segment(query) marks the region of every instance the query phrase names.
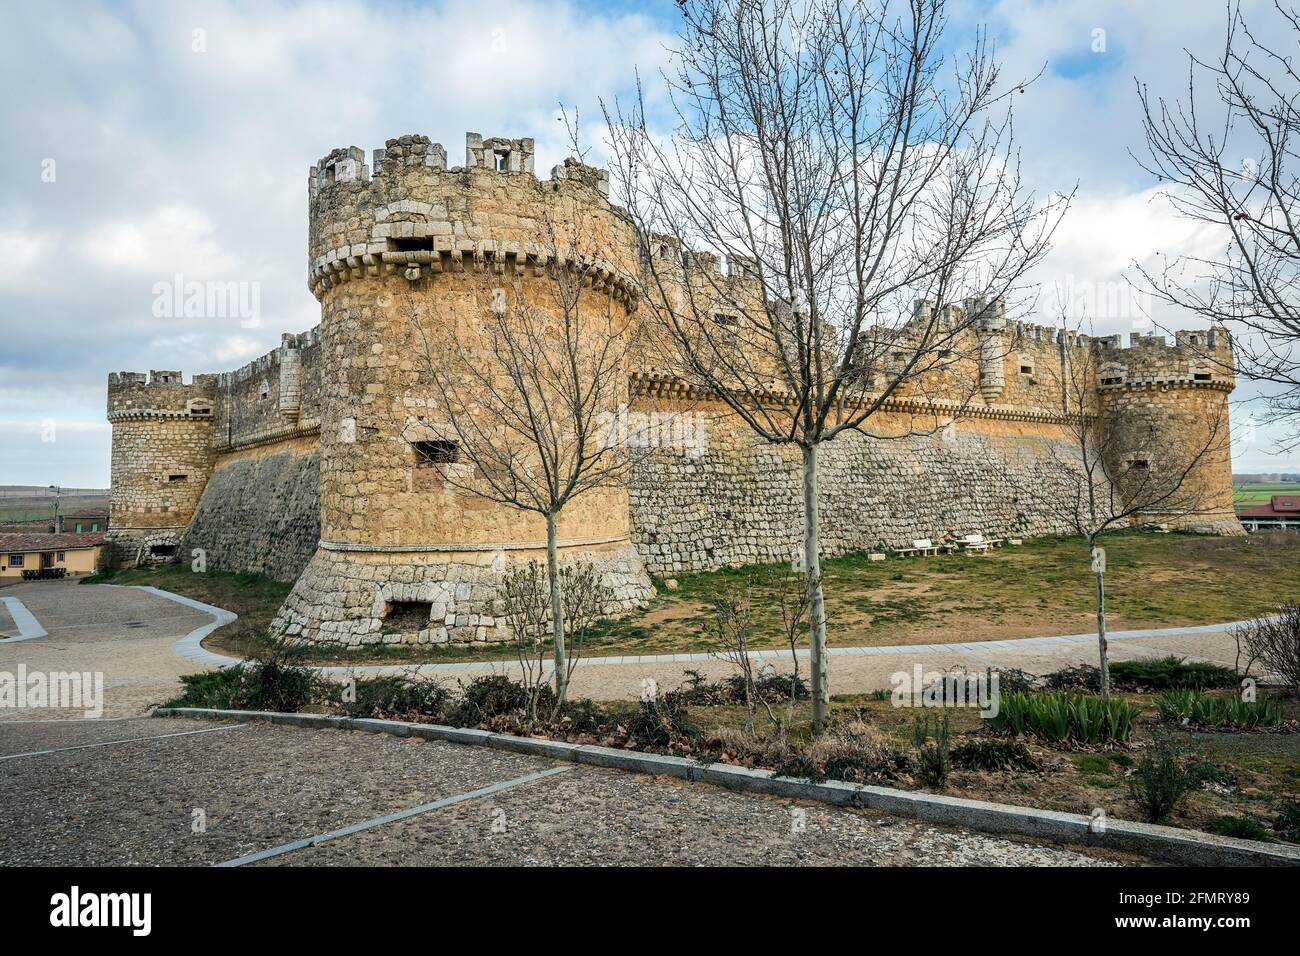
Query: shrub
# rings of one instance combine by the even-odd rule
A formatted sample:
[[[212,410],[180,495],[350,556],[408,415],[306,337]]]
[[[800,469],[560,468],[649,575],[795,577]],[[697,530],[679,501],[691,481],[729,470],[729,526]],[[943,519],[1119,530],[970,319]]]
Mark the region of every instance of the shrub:
[[[1046,688],[1052,690],[1076,689],[1094,692],[1100,692],[1100,671],[1098,667],[1090,665],[1080,665],[1072,667],[1064,668],[1043,676],[1043,683]]]
[[[1300,842],[1300,799],[1286,798],[1279,805],[1277,819],[1273,823],[1274,828],[1284,839],[1295,842]]]
[[[1070,742],[1093,744],[1127,741],[1131,736],[1134,720],[1140,711],[1137,706],[1126,701],[1064,691],[1031,694],[1013,693],[999,695],[999,712],[988,720],[993,729],[1019,736],[1028,733],[1056,743]]]
[[[1129,781],[1130,795],[1150,823],[1164,823],[1177,810],[1189,792],[1199,787],[1205,776],[1204,768],[1197,762],[1188,758],[1184,750],[1168,734],[1158,733],[1139,761]]]
[[[1300,603],[1285,602],[1276,616],[1258,618],[1236,630],[1239,646],[1244,649],[1248,659],[1246,670],[1257,661],[1269,672],[1280,676],[1290,687],[1293,695],[1300,696]]]
[[[451,722],[461,726],[475,726],[490,718],[525,712],[528,706],[529,691],[523,684],[504,675],[489,675],[474,679],[467,685],[462,685],[462,698],[448,715]],[[544,684],[538,695],[538,707],[553,705],[554,690]]]
[[[1015,668],[999,668],[994,671],[998,677],[998,685],[999,693],[1031,693],[1037,685],[1037,678],[1021,669]]]
[[[779,748],[779,752],[765,754],[764,765],[772,766],[779,775],[809,778],[815,780],[834,779],[857,783],[868,783],[891,778],[912,768],[911,757],[890,746],[873,726],[857,721],[833,726],[806,744],[766,743],[767,748]]]
[[[567,701],[558,716],[561,721],[567,723],[568,729],[582,733],[594,732],[610,721],[611,717],[589,698]]]
[[[1226,815],[1216,817],[1208,822],[1205,829],[1209,832],[1220,836],[1241,838],[1265,842],[1272,842],[1272,837],[1266,828],[1249,817],[1241,815],[1236,816]]]
[[[681,739],[694,740],[700,736],[700,731],[689,718],[685,701],[675,693],[668,693],[640,703],[629,720],[627,728],[629,735],[643,746],[666,747]]]
[[[916,717],[913,728],[913,743],[918,753],[918,774],[925,785],[937,788],[944,787],[951,768],[949,718],[945,712],[940,720],[936,718],[933,739],[930,741],[930,716]]]
[[[1039,769],[1037,762],[1027,748],[1019,741],[999,740],[981,740],[961,744],[951,749],[952,766],[961,769],[995,771],[1031,771]]]
[[[406,675],[385,675],[377,677],[358,679],[355,684],[355,700],[343,702],[342,711],[350,717],[399,717],[417,715],[440,719],[446,713],[451,696],[448,689],[435,681],[414,679]]]
[[[200,707],[225,709],[297,712],[316,698],[321,683],[317,673],[308,667],[277,660],[247,662],[215,671],[182,676],[183,694],[163,705],[170,707]]]
[[[1161,719],[1199,724],[1204,726],[1252,729],[1260,727],[1274,727],[1280,725],[1284,717],[1281,701],[1266,699],[1245,702],[1239,695],[1208,695],[1192,690],[1173,690],[1158,695],[1154,703]]]
[[[1161,658],[1118,661],[1110,665],[1110,673],[1113,686],[1125,689],[1150,689],[1154,690],[1177,689],[1203,690],[1209,688],[1237,686],[1239,679],[1237,674],[1230,668],[1208,662],[1189,662],[1177,656],[1172,655]]]

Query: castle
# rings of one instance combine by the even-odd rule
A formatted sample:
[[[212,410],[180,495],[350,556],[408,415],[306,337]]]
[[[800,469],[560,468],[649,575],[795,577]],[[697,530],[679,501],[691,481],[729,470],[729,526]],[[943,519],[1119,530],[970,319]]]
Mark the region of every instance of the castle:
[[[442,434],[414,352],[407,308],[413,295],[453,323],[476,322],[475,280],[492,273],[509,275],[526,288],[544,282],[555,249],[543,239],[543,223],[578,202],[586,215],[585,245],[558,266],[580,269],[602,306],[633,320],[644,256],[664,256],[678,282],[739,284],[755,280],[736,263],[724,275],[716,258],[643,238],[608,199],[608,174],[569,160],[539,184],[533,173],[533,141],[470,135],[463,166],[448,168],[446,150],[422,136],[401,136],[367,157],[358,147],[333,150],[310,170],[308,284],[321,306],[321,323],[238,370],[184,379],[179,371],[109,374],[107,416],[112,425],[111,551],[115,563],[182,559],[201,548],[208,568],[258,572],[296,583],[272,628],[290,638],[353,645],[380,642],[473,644],[508,639],[496,584],[508,562],[545,556],[542,518],[475,498],[439,481],[419,447]],[[1180,332],[1172,345],[1159,337],[1091,338],[1006,320],[992,307],[979,325],[979,400],[930,434],[906,434],[905,419],[919,410],[945,415],[943,403],[901,392],[872,421],[877,433],[903,436],[887,441],[846,432],[822,452],[822,547],[829,554],[903,545],[918,537],[1035,535],[1068,532],[1045,505],[1056,490],[1049,459],[1067,443],[1052,373],[1070,362],[1096,362],[1095,415],[1142,414],[1167,434],[1193,441],[1233,389],[1231,344],[1221,331]],[[788,561],[797,550],[801,527],[798,449],[760,442],[722,403],[694,394],[661,369],[628,367],[628,413],[664,423],[675,439],[634,446],[628,481],[584,495],[560,516],[560,557],[592,561],[610,590],[612,612],[642,606],[653,593],[650,577],[744,563]],[[1227,435],[1196,473],[1211,505],[1180,521],[1195,530],[1240,534],[1233,510]],[[689,407],[690,435],[680,433],[681,411]],[[918,301],[918,315],[937,307]]]

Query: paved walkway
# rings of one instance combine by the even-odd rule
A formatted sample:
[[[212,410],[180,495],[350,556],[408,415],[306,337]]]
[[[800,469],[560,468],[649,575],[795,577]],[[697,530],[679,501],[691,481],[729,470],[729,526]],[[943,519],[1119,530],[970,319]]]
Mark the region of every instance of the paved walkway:
[[[12,614],[17,602],[47,635],[17,643],[17,639],[0,640],[0,671],[13,671],[20,661],[30,670],[101,671],[106,677],[105,716],[136,716],[177,693],[179,675],[235,663],[237,659],[203,649],[201,640],[235,615],[230,612],[152,588],[77,585],[72,582],[41,582],[6,587],[4,604]],[[919,666],[926,672],[951,669],[1018,668],[1037,674],[1096,659],[1096,635],[1083,634],[998,641],[830,649],[830,678],[833,693],[863,693],[890,686],[890,675]],[[715,680],[734,672],[732,665],[701,653],[642,657],[605,657],[584,660],[574,673],[573,693],[598,699],[638,698],[650,679],[663,691],[678,686],[688,668]],[[1110,638],[1111,660],[1173,654],[1232,665],[1237,650],[1227,624],[1113,632]],[[322,668],[329,675],[417,672],[453,680],[518,668],[509,661],[417,665],[364,665]],[[788,652],[759,651],[763,664],[785,674],[793,668]],[[17,711],[17,719],[50,716],[44,712]],[[806,649],[799,662],[801,673],[808,674]],[[12,717],[0,710],[0,721]]]
[[[489,865],[558,864],[702,865],[712,864],[1093,866],[1113,861],[1079,851],[842,808],[726,791],[720,788],[435,741],[354,732],[189,720],[140,718],[127,720],[0,723],[0,865]]]
[[[211,614],[137,589],[78,584],[67,580],[22,583],[6,587],[0,595],[13,620],[28,614],[44,635],[0,641],[0,671],[16,675],[21,665],[29,673],[102,673],[105,693],[104,717],[138,716],[178,693],[180,675],[195,672],[195,665],[174,652],[178,637],[213,623]],[[0,708],[0,721],[29,720],[84,716],[83,707],[67,709]]]

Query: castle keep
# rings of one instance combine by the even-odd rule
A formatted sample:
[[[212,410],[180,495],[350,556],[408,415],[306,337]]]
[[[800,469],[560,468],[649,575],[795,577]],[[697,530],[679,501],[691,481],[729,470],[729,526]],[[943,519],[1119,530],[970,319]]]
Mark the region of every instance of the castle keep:
[[[666,257],[681,283],[758,284],[742,261],[723,274],[716,259],[642,237],[608,200],[608,174],[569,160],[540,183],[533,174],[533,141],[468,135],[464,165],[449,168],[445,149],[421,136],[402,136],[367,157],[356,147],[334,150],[309,171],[308,285],[321,305],[321,323],[239,370],[184,379],[179,371],[113,372],[108,381],[108,416],[113,428],[110,538],[116,563],[181,558],[203,548],[208,569],[256,571],[297,583],[272,627],[288,637],[342,643],[468,643],[505,640],[497,584],[509,562],[544,557],[543,519],[457,491],[430,464],[426,449],[448,443],[424,376],[410,318],[413,308],[457,329],[471,330],[483,312],[482,276],[506,275],[529,295],[540,295],[550,267],[580,272],[603,307],[633,322],[643,255]],[[1005,321],[998,304],[968,303],[943,309],[980,309],[978,400],[928,434],[908,435],[907,420],[919,412],[944,418],[944,402],[902,390],[872,422],[885,441],[848,432],[822,448],[822,548],[832,554],[977,532],[996,537],[1066,532],[1045,504],[1057,490],[1049,462],[1069,441],[1061,427],[1059,377],[1064,362],[1096,362],[1095,415],[1140,415],[1165,434],[1194,441],[1234,388],[1230,343],[1220,331],[1180,332],[1172,345],[1162,338],[1096,339]],[[593,561],[611,592],[610,613],[642,605],[652,595],[650,576],[744,563],[786,561],[796,552],[801,528],[798,449],[759,442],[720,402],[692,394],[662,370],[628,367],[628,408],[608,411],[668,422],[672,440],[633,443],[627,483],[585,494],[563,512],[559,524],[561,558]],[[1177,521],[1199,530],[1240,533],[1233,509],[1227,436],[1196,473],[1211,506]],[[583,242],[558,258],[547,231],[576,207],[584,212]],[[459,467],[452,447],[443,467]],[[939,306],[919,301],[918,315]],[[677,423],[689,412],[689,435]]]

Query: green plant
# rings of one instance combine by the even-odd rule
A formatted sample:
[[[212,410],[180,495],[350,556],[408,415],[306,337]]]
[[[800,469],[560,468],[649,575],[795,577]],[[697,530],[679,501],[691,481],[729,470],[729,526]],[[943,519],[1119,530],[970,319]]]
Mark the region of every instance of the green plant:
[[[1093,745],[1114,742],[1126,742],[1131,736],[1134,720],[1140,711],[1136,705],[1116,698],[1104,699],[1096,696],[1065,691],[999,694],[998,713],[988,719],[993,729],[1015,735],[1031,734],[1056,743],[1073,742]]]
[[[1273,825],[1275,829],[1284,839],[1295,842],[1300,842],[1300,799],[1287,798],[1282,800],[1278,807],[1278,815]]]
[[[630,736],[643,746],[666,747],[683,738],[694,740],[700,736],[700,731],[689,718],[685,701],[673,692],[641,702],[628,722],[627,729]]]
[[[1129,781],[1130,795],[1150,823],[1164,823],[1176,811],[1190,792],[1198,787],[1204,778],[1204,771],[1197,761],[1190,759],[1185,750],[1167,733],[1157,733],[1137,764]]]
[[[271,643],[261,652],[261,659],[251,660],[215,671],[181,677],[183,693],[164,705],[170,707],[204,707],[224,709],[296,712],[316,698],[321,689],[321,679],[316,671],[297,662],[302,650],[279,640]]]
[[[1249,817],[1242,815],[1234,816],[1227,815],[1216,817],[1209,821],[1205,828],[1208,832],[1222,836],[1254,840],[1264,842],[1271,842],[1273,838],[1267,829],[1257,822]]]
[[[611,719],[609,715],[588,697],[575,700],[571,699],[565,702],[559,715],[559,721],[571,730],[582,733],[589,733],[597,730]]]
[[[1110,665],[1111,678],[1115,686],[1124,689],[1149,689],[1153,690],[1174,689],[1203,690],[1209,688],[1236,686],[1240,679],[1233,669],[1209,662],[1190,662],[1183,658],[1172,655],[1161,658],[1118,661]]]
[[[364,717],[399,717],[417,715],[439,719],[445,714],[451,695],[447,688],[434,681],[415,679],[406,675],[384,675],[375,677],[357,679],[353,687],[344,689],[342,711],[349,716]]]
[[[999,740],[980,740],[961,744],[951,749],[952,765],[960,769],[998,771],[1031,771],[1039,769],[1037,762],[1027,748],[1019,741]]]
[[[918,775],[925,785],[942,789],[946,784],[951,767],[950,738],[950,728],[949,715],[944,713],[941,720],[936,717],[934,724],[933,741],[930,732],[931,719],[929,715],[915,718],[913,729],[913,744],[916,749],[918,758]]]
[[[1269,699],[1246,701],[1238,695],[1209,695],[1193,690],[1170,690],[1157,696],[1154,703],[1161,720],[1185,722],[1214,727],[1233,727],[1247,729],[1279,726],[1284,718],[1284,709],[1280,701]]]
[[[529,690],[521,683],[501,674],[495,674],[476,678],[467,685],[462,685],[461,699],[449,714],[450,721],[459,726],[476,726],[489,718],[526,712],[529,704]],[[553,704],[554,690],[544,684],[538,692],[537,704],[539,708],[548,708]]]

